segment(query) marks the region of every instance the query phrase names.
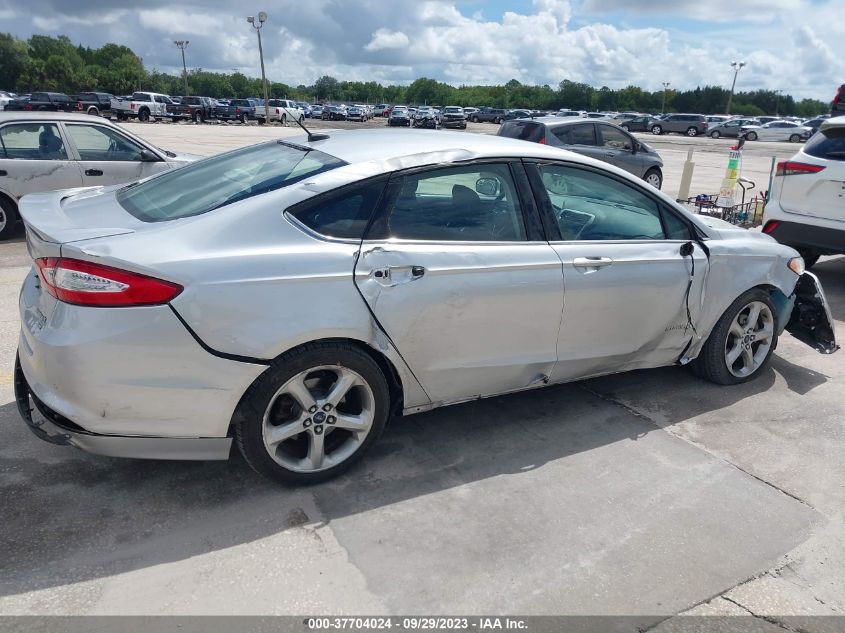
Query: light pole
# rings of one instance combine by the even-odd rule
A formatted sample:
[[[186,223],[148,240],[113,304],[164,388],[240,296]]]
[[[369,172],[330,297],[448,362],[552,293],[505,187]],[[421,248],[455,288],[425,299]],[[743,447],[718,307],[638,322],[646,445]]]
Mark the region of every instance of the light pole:
[[[183,75],[185,87],[185,95],[187,96],[189,92],[188,87],[187,74],[185,58],[185,49],[189,44],[189,40],[178,40],[173,43],[181,50],[183,65]]]
[[[257,19],[253,16],[248,16],[246,19],[249,24],[257,31],[258,39],[261,67],[264,98],[265,114],[269,115],[268,104],[268,92],[265,71],[263,56],[263,51],[260,31],[261,29],[267,21],[268,17],[266,12],[262,11],[258,13]]]
[[[738,72],[746,65],[746,61],[731,61],[731,67],[735,69],[735,72],[732,85],[726,110],[726,114],[730,114],[731,106],[735,88]]]
[[[661,109],[661,113],[665,115],[665,110],[666,96],[667,90],[670,84],[670,82],[662,82],[663,88],[663,96]]]
[[[782,89],[777,89],[779,90],[775,90],[776,96],[776,100],[775,117],[779,116],[779,100],[780,96],[783,91]]]

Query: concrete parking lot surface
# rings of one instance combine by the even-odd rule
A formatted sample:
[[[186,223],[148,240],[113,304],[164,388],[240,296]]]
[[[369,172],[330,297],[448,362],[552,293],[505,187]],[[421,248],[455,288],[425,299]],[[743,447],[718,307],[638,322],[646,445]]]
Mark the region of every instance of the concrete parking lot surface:
[[[396,421],[365,460],[341,478],[320,486],[299,489],[276,486],[255,475],[235,452],[228,463],[149,462],[103,458],[37,441],[20,420],[12,399],[11,372],[18,334],[17,291],[30,266],[23,239],[0,244],[0,565],[0,614],[250,614],[397,613],[642,614],[657,622],[680,613],[754,614],[775,622],[787,615],[842,613],[845,608],[845,428],[845,375],[841,354],[823,357],[785,335],[770,366],[757,381],[729,389],[702,382],[681,368],[642,371],[465,404]],[[291,132],[292,128],[134,124],[132,130],[166,148],[207,153]],[[841,334],[845,313],[845,259],[829,258],[817,266]],[[694,140],[701,162],[724,163],[726,141]],[[690,139],[666,137],[665,151],[683,154]]]

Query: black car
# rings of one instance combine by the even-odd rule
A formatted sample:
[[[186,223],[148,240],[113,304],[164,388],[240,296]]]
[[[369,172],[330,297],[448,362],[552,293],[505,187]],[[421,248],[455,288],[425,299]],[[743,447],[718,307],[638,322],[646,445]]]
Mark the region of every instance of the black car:
[[[815,134],[819,129],[819,128],[824,121],[828,120],[828,117],[816,117],[816,118],[809,120],[803,122],[802,125],[806,126],[811,128],[812,132],[810,133]]]
[[[5,109],[11,111],[17,110],[34,111],[60,111],[71,112],[75,111],[75,101],[72,101],[69,96],[63,93],[45,92],[33,92],[27,101],[19,100],[15,100],[8,103]]]
[[[214,117],[221,120],[237,120],[243,123],[247,121],[255,118],[255,106],[249,99],[233,99],[226,105],[217,104],[214,108]]]
[[[216,106],[212,99],[208,97],[198,96],[184,96],[179,103],[175,103],[168,105],[167,112],[173,119],[188,119],[200,124],[205,121],[216,117]]]
[[[618,125],[624,130],[634,132],[649,132],[653,123],[656,122],[656,118],[646,115],[636,117],[623,121]]]
[[[347,113],[346,109],[340,106],[328,106],[323,109],[323,114],[322,116],[323,120],[336,121],[345,121],[347,118]]]
[[[499,108],[483,107],[476,112],[473,112],[470,116],[470,121],[477,123],[480,122],[492,122],[498,124],[505,120],[509,110]]]
[[[441,113],[441,127],[448,128],[466,129],[467,125],[467,118],[462,107],[454,106],[446,106]]]
[[[521,109],[515,109],[507,112],[503,119],[504,121],[518,119],[531,118],[537,116],[533,111]]]
[[[111,110],[111,103],[112,95],[109,93],[88,91],[80,93],[71,97],[71,101],[75,101],[75,109],[80,112],[84,112],[90,115],[97,115]]]

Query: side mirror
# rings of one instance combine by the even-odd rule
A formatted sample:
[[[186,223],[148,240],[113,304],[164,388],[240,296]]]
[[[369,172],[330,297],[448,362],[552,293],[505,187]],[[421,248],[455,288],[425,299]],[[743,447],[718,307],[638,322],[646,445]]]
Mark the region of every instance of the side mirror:
[[[475,189],[477,193],[484,196],[493,197],[498,196],[500,189],[499,179],[482,177],[476,181]]]
[[[158,157],[148,150],[142,150],[140,153],[140,160],[143,162],[157,162],[160,160]]]

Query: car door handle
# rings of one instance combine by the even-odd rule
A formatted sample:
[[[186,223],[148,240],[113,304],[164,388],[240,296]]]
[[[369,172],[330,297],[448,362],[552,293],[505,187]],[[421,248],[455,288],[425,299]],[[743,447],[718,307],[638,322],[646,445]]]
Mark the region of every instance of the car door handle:
[[[84,172],[86,176],[101,176],[103,175],[103,171],[98,169],[88,169]]]
[[[0,170],[0,176],[7,176],[8,174],[6,170]]]
[[[573,259],[573,265],[578,268],[597,268],[609,266],[613,264],[613,260],[606,257],[579,257]]]

